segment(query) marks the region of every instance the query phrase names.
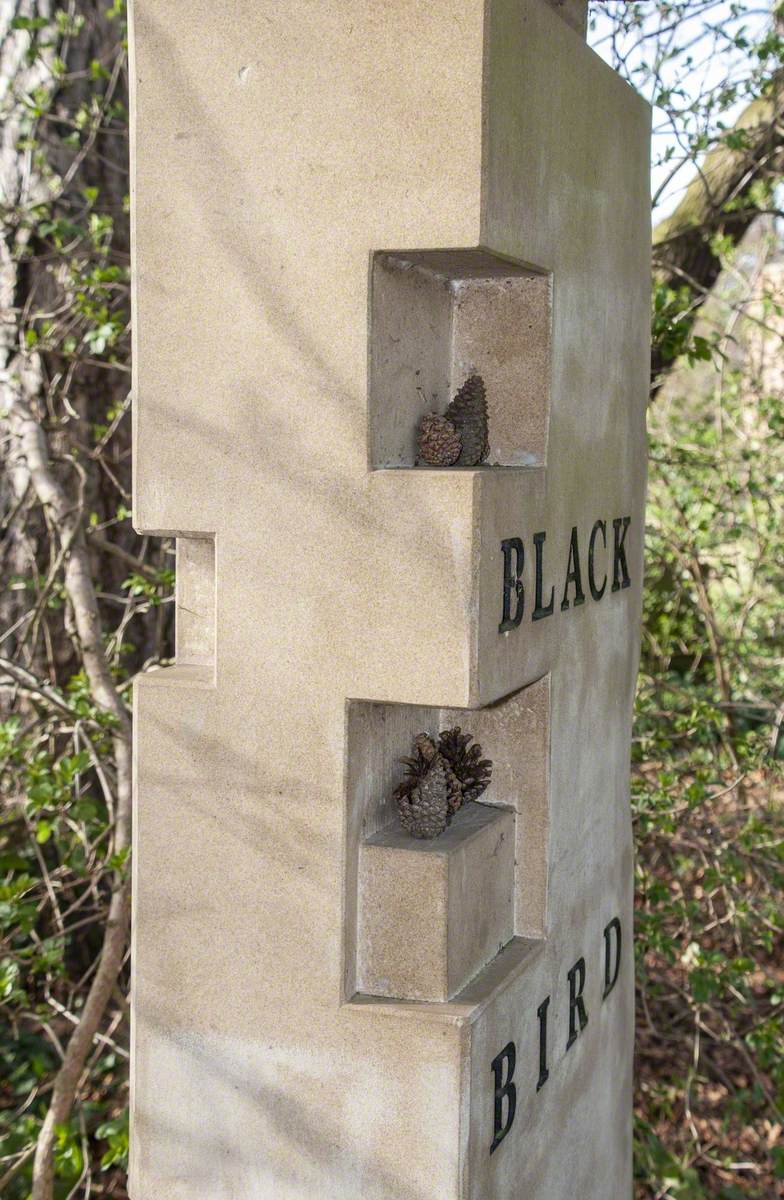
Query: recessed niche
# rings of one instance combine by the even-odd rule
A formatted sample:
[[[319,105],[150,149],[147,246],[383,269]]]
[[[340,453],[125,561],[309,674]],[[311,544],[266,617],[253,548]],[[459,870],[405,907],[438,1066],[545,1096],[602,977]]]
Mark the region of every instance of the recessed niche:
[[[176,666],[196,667],[213,670],[215,665],[215,537],[210,535],[176,535],[175,652]]]
[[[468,376],[480,374],[486,387],[489,422],[489,451],[485,466],[539,466],[545,461],[550,396],[552,280],[549,273],[505,259],[480,248],[377,252],[373,257],[371,287],[370,388],[369,437],[372,468],[403,468],[417,466],[417,434],[422,415],[435,411],[441,414]]]
[[[550,703],[548,676],[483,709],[441,708],[350,700],[347,715],[347,803],[345,873],[345,999],[359,993],[415,1000],[447,1000],[487,965],[512,937],[543,938],[545,930],[547,894],[548,778]],[[400,827],[393,791],[405,772],[399,760],[410,753],[413,737],[422,732],[433,734],[456,725],[474,736],[493,765],[492,780],[480,800],[460,809],[444,834],[428,842],[410,838]]]

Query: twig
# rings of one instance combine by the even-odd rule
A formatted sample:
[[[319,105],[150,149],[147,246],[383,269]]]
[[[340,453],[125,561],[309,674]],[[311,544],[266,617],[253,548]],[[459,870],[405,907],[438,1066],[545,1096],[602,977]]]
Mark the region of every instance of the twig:
[[[136,572],[156,583],[160,582],[160,575],[158,571],[133,554],[127,551],[120,546],[104,538],[99,533],[89,532],[87,540],[102,552],[108,553],[124,562]]]
[[[2,1194],[5,1188],[13,1179],[19,1171],[29,1160],[31,1156],[35,1153],[36,1143],[32,1142],[21,1154],[14,1165],[0,1177],[0,1194]]]
[[[68,705],[66,700],[50,685],[39,679],[30,671],[7,659],[0,656],[0,673],[4,673],[13,679],[27,691],[40,695],[44,699],[53,707],[63,714],[73,719],[80,719],[78,713]]]

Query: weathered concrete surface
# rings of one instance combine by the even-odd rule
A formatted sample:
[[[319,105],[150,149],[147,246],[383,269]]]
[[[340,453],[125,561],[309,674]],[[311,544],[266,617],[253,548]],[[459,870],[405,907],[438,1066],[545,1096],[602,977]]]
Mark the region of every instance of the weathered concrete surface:
[[[629,1196],[632,1020],[631,845],[627,790],[629,729],[640,611],[648,309],[648,111],[542,0],[492,0],[444,0],[367,4],[365,0],[133,1],[136,527],[214,539],[214,554],[185,552],[186,595],[198,600],[179,666],[142,681],[136,696],[137,771],[131,1192],[135,1200],[513,1200],[625,1200]],[[544,767],[534,750],[535,789],[527,795],[525,754],[506,743],[508,793],[495,801],[515,809],[518,847],[532,807],[533,944],[516,918],[516,938],[453,1002],[430,1004],[346,996],[348,950],[355,940],[356,845],[345,702],[453,710],[491,704],[531,684],[547,699],[545,719],[529,723],[549,738]],[[367,471],[368,267],[376,250],[481,246],[553,276],[552,381],[546,465],[529,470]],[[583,550],[596,520],[609,521],[608,584],[601,600],[560,608],[573,526]],[[520,626],[500,635],[502,539],[524,542],[526,611]],[[512,1129],[494,1151],[494,1061],[510,1041],[517,1045],[517,1109]],[[625,935],[618,983],[603,1002],[603,929],[619,915]],[[583,955],[588,1023],[567,1052],[570,970]],[[547,530],[543,594],[558,584],[553,614],[533,622],[535,532]],[[612,519],[628,517],[628,586],[612,591]],[[549,995],[549,1078],[537,1092],[538,1008]],[[465,729],[489,721],[492,707],[460,715]],[[388,742],[384,763],[406,753],[409,743]]]

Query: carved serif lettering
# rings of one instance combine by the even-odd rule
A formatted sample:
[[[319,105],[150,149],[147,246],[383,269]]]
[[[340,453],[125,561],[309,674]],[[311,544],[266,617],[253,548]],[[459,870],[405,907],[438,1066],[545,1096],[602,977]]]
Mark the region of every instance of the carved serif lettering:
[[[492,1155],[511,1131],[517,1109],[517,1095],[521,1077],[529,1078],[536,1093],[540,1092],[550,1078],[551,1073],[548,1063],[548,1017],[552,995],[547,995],[537,1007],[535,1015],[537,1029],[535,1062],[522,1064],[518,1072],[518,1041],[511,1039],[490,1063],[490,1071],[493,1081],[492,1105],[493,1133],[489,1151]],[[586,990],[589,976],[585,958],[581,955],[566,972],[560,983],[564,988],[565,1055],[588,1026],[589,1018]],[[603,984],[600,1001],[606,1001],[615,988],[622,967],[622,929],[620,920],[616,915],[604,926],[602,948]]]
[[[611,523],[612,539],[608,537],[608,521],[601,519],[595,521],[589,533],[580,534],[579,525],[571,528],[566,560],[559,575],[553,575],[548,555],[546,530],[534,532],[531,540],[533,552],[527,561],[525,539],[517,535],[501,540],[502,566],[502,600],[499,633],[508,633],[521,625],[526,614],[526,591],[524,576],[526,562],[533,560],[533,603],[530,608],[530,621],[540,621],[552,615],[556,607],[556,593],[560,596],[560,611],[564,612],[578,608],[586,603],[586,589],[594,603],[601,601],[611,580],[610,592],[615,593],[631,586],[626,544],[631,518],[627,516],[613,519]]]

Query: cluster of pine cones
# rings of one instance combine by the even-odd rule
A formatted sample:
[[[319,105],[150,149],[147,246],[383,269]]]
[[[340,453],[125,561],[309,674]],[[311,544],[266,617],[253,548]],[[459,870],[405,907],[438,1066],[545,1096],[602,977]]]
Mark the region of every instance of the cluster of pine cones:
[[[444,831],[456,811],[466,802],[477,799],[487,788],[492,774],[492,761],[482,758],[482,748],[457,726],[440,733],[437,741],[424,732],[414,739],[414,755],[401,760],[407,767],[406,777],[394,793],[402,826],[413,837],[423,839],[434,838]]]
[[[474,466],[480,464],[487,456],[489,450],[488,437],[488,419],[485,386],[481,376],[474,374],[469,377],[458,391],[443,416],[436,413],[425,414],[420,424],[418,442],[418,458],[421,463],[437,466]]]

